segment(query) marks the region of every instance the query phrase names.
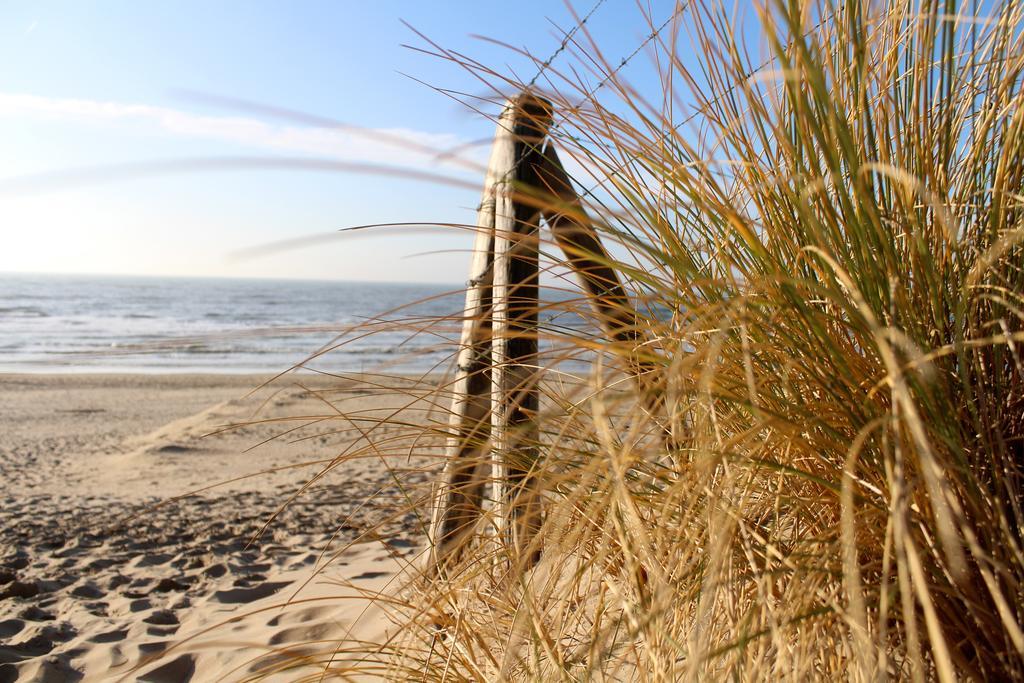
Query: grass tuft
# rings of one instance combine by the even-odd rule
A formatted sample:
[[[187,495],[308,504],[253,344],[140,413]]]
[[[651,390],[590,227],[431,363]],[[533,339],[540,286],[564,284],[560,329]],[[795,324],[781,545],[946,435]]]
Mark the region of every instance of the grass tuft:
[[[940,679],[1018,679],[1024,677],[1022,498],[1024,491],[1024,93],[1024,6],[1010,0],[992,0],[977,14],[953,1],[770,1],[756,6],[766,61],[760,61],[720,2],[686,2],[648,45],[663,87],[649,102],[582,36],[570,44],[590,73],[548,66],[541,83],[556,112],[554,142],[585,193],[582,209],[597,226],[640,314],[635,333],[610,342],[558,322],[570,314],[597,321],[583,297],[556,301],[542,331],[546,345],[536,460],[529,463],[544,492],[539,564],[525,570],[489,529],[492,512],[486,510],[476,539],[443,578],[413,575],[396,639],[387,646],[390,676],[420,680]],[[467,62],[499,95],[524,85]],[[542,225],[542,251],[558,260],[554,240]],[[632,382],[629,368],[644,367],[644,382]],[[443,418],[429,429],[444,434]]]

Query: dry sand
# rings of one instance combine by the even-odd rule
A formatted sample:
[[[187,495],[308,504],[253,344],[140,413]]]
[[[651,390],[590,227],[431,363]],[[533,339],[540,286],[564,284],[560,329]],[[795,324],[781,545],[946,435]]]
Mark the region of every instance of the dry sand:
[[[429,478],[424,459],[365,457],[343,463],[285,508],[261,535],[261,526],[324,465],[278,470],[156,507],[155,503],[218,482],[309,461],[330,459],[360,445],[359,432],[411,400],[352,379],[286,378],[247,397],[266,377],[221,375],[0,375],[0,615],[0,682],[12,680],[237,680],[272,671],[290,656],[308,655],[309,668],[272,674],[271,679],[290,679],[322,669],[327,661],[340,670],[355,658],[345,652],[355,640],[384,642],[392,626],[384,608],[367,600],[366,593],[385,589],[418,553],[424,539],[424,500],[409,502],[396,485],[396,478],[422,493]],[[432,444],[408,442],[394,426],[377,430],[377,440],[391,438],[392,452],[426,454]],[[420,411],[405,410],[403,418],[415,422],[427,419]],[[394,377],[388,386],[412,387],[411,383]],[[223,425],[251,423],[225,432]]]

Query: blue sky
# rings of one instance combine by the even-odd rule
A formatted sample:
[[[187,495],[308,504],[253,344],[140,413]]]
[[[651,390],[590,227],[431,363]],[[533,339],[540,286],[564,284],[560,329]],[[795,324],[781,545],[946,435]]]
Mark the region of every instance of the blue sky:
[[[413,153],[405,142],[440,150],[491,137],[491,123],[402,73],[438,87],[483,94],[482,84],[454,65],[401,45],[427,46],[402,19],[446,48],[458,50],[496,69],[532,74],[535,67],[509,50],[472,36],[484,35],[548,57],[574,19],[562,2],[243,2],[238,0],[159,2],[4,2],[0,3],[0,209],[5,247],[0,252],[0,271],[65,272],[457,282],[464,280],[471,236],[459,231],[377,232],[246,258],[234,256],[247,248],[362,224],[417,221],[472,222],[482,174],[477,169],[437,164],[432,156]],[[124,163],[224,156],[311,157],[400,166],[456,178],[459,184],[430,183],[393,176],[277,170],[196,171],[65,185],[49,180],[24,184],[27,176]],[[644,11],[660,22],[671,14],[675,3],[665,0],[641,7],[631,0],[606,0],[587,25],[611,61],[629,54],[649,32]],[[255,101],[330,118],[372,132],[319,128],[186,96],[187,90]],[[627,77],[646,78],[651,66],[643,55],[630,64]],[[478,145],[465,155],[471,163],[486,155],[486,145]],[[574,6],[580,15],[592,8],[590,1]],[[573,56],[564,53],[558,64],[567,67]]]

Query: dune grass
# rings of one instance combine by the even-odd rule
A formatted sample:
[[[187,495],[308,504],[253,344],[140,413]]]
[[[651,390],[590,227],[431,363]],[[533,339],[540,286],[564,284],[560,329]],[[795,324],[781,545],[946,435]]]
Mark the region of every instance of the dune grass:
[[[1024,452],[1024,213],[1023,5],[1007,0],[968,5],[936,1],[769,1],[757,11],[768,53],[744,42],[725,7],[710,0],[679,4],[675,17],[648,45],[664,85],[658,101],[644,100],[581,31],[572,46],[595,73],[584,80],[553,65],[540,81],[556,112],[555,146],[576,162],[586,215],[597,225],[641,312],[633,346],[600,341],[549,321],[542,331],[551,349],[541,369],[540,453],[531,465],[545,496],[538,565],[524,568],[482,523],[476,540],[444,577],[416,577],[395,618],[405,626],[387,647],[390,676],[413,680],[746,680],[1007,679],[1024,677],[1024,554],[1021,535]],[[525,86],[467,62],[498,93]],[[640,355],[649,376],[633,383],[623,359]],[[585,300],[556,305],[590,317]],[[572,357],[591,363],[589,372],[563,362]],[[542,250],[560,259],[544,231]],[[553,210],[580,212],[548,198]]]

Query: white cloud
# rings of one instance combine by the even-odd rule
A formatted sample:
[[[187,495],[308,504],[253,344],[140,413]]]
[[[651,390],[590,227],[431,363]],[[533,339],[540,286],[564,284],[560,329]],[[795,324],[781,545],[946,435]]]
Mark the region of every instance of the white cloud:
[[[57,98],[25,94],[0,92],[0,115],[41,117],[77,121],[135,121],[154,126],[171,135],[232,143],[261,150],[272,150],[294,154],[307,154],[341,160],[416,167],[438,167],[438,155],[445,155],[444,166],[482,172],[481,157],[487,151],[471,145],[464,147],[468,141],[454,134],[438,134],[401,128],[389,129],[367,129],[352,127],[321,128],[271,123],[260,119],[238,116],[210,116],[166,107],[82,99]],[[447,152],[458,149],[457,159],[447,158]]]

